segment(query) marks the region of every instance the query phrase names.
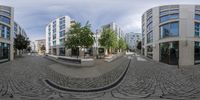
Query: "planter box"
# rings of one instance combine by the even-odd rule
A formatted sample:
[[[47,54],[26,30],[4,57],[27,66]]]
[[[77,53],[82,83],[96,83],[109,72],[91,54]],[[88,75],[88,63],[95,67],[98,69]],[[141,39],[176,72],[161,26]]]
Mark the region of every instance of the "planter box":
[[[46,57],[56,62],[66,65],[74,66],[81,67],[85,67],[83,66],[87,67],[94,66],[94,59],[87,59],[75,58],[62,56],[48,55],[46,55]]]

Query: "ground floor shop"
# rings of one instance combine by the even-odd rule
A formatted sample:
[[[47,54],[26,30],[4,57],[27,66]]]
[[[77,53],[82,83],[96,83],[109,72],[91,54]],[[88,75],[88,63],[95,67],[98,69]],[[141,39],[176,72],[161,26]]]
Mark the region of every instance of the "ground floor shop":
[[[144,55],[151,59],[162,62],[167,64],[174,65],[190,65],[199,64],[200,62],[200,41],[185,40],[181,40],[179,41],[174,41],[160,42],[148,45],[143,47],[141,51],[143,55]]]

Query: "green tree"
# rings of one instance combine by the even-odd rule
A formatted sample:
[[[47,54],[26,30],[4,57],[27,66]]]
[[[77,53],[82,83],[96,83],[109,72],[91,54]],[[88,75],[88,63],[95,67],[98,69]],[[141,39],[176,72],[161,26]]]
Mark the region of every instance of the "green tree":
[[[126,49],[126,44],[123,38],[120,38],[118,41],[118,45],[119,51]]]
[[[112,49],[118,48],[117,47],[118,43],[117,40],[117,36],[115,32],[113,30],[109,29],[103,29],[103,33],[102,31],[99,41],[100,45],[106,48],[107,49],[109,54],[111,53]]]
[[[14,40],[14,47],[16,50],[20,50],[18,51],[20,52],[25,49],[27,49],[30,44],[29,38],[27,38],[20,34],[16,35],[16,38]],[[21,56],[21,53],[20,54]]]
[[[67,34],[67,35],[65,43],[65,47],[69,49],[76,49],[80,43],[79,38],[77,37],[81,36],[78,34],[80,34],[81,24],[77,22],[75,22],[75,25],[74,23],[66,34]],[[78,50],[77,53],[78,54]],[[78,55],[76,56],[78,57]]]
[[[76,48],[80,47],[81,49],[84,48],[88,48],[93,45],[94,39],[92,35],[93,35],[92,31],[91,30],[91,26],[88,21],[84,26],[80,26],[82,25],[78,22],[77,22],[73,25],[72,26],[67,33],[67,39],[65,43],[65,46],[68,48]],[[84,53],[85,55],[85,52]],[[77,56],[78,58],[78,55]]]
[[[80,38],[79,36],[80,40],[80,47],[83,48],[84,48],[84,58],[85,56],[85,48],[88,48],[92,46],[94,42],[94,39],[93,34],[91,30],[91,26],[88,21],[85,25],[86,26],[81,27]]]

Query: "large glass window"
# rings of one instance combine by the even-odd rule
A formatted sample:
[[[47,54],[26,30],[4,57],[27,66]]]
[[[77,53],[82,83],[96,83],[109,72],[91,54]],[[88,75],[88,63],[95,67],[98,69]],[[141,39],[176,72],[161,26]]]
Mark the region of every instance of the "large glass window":
[[[195,48],[194,52],[194,56],[195,64],[200,63],[200,42],[195,42],[194,50]]]
[[[160,17],[160,23],[173,19],[178,19],[178,14],[169,14],[171,15],[167,15]]]
[[[195,34],[194,35],[198,37],[200,36],[200,23],[197,23],[196,21],[195,26]]]
[[[0,24],[0,38],[10,39],[10,28],[6,26]]]
[[[152,31],[148,33],[147,36],[147,43],[149,43],[153,42],[153,32]]]
[[[161,26],[160,27],[160,40],[161,38],[170,37],[174,37],[179,36],[179,23],[178,22],[174,22],[172,23],[165,24]]]
[[[9,45],[9,44],[4,43],[0,43],[0,60],[5,59],[9,59],[9,57],[10,49],[8,48],[10,48]]]
[[[195,20],[200,20],[200,15],[199,14],[195,14]]]
[[[0,15],[0,21],[1,21],[7,24],[10,24],[10,18]]]
[[[54,21],[53,24],[53,33],[56,33],[56,21]]]
[[[177,65],[179,60],[179,42],[177,41],[173,41],[175,42],[170,42],[160,43],[159,48],[160,46],[160,61],[165,63],[173,65]]]

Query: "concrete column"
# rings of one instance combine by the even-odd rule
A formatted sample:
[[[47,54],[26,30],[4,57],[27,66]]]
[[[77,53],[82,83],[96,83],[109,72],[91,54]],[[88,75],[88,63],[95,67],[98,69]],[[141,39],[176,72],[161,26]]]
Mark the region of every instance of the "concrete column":
[[[60,53],[59,48],[60,47],[56,47],[56,54],[58,57]]]
[[[153,60],[158,61],[160,60],[160,54],[159,50],[160,52],[159,47],[159,43],[157,43],[153,45]]]
[[[14,35],[13,37],[14,33],[13,35],[14,31],[14,8],[11,8],[11,27],[10,40],[10,60],[12,61],[14,58],[14,45],[13,47],[14,41]]]
[[[181,40],[179,43],[179,65],[187,65],[185,66],[190,65],[194,65],[194,42],[187,40]]]

